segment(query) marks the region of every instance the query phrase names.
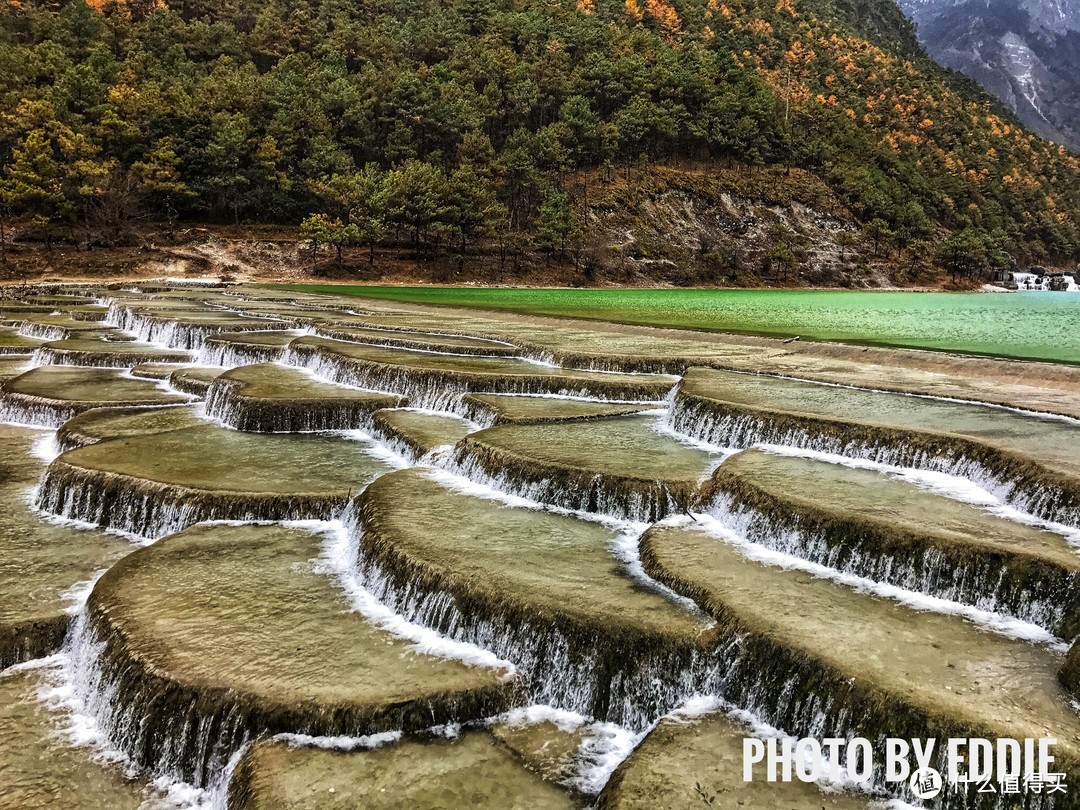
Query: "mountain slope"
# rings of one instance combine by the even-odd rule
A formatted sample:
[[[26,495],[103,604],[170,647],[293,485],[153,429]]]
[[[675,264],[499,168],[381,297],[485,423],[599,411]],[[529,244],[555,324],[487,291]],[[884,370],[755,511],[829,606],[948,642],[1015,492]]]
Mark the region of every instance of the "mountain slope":
[[[163,2],[8,0],[0,14],[0,206],[41,223],[47,235],[87,224],[97,234],[138,217],[300,223],[326,244],[413,244],[418,256],[461,255],[476,242],[498,239],[500,249],[567,253],[590,237],[596,185],[618,175],[646,177],[650,166],[683,161],[744,168],[748,199],[775,181],[759,167],[796,168],[827,185],[864,228],[863,245],[878,259],[903,254],[903,265],[925,263],[951,231],[965,237],[938,255],[958,273],[1002,264],[1006,251],[1021,261],[1075,265],[1080,237],[1080,160],[1035,136],[924,56],[893,0],[222,0],[176,0]],[[790,225],[774,222],[772,262],[786,268],[800,261]]]
[[[940,62],[973,78],[1015,112],[1024,123],[1037,133],[1080,151],[1080,1],[1070,0],[902,0],[905,10],[917,24],[920,38],[931,55]]]

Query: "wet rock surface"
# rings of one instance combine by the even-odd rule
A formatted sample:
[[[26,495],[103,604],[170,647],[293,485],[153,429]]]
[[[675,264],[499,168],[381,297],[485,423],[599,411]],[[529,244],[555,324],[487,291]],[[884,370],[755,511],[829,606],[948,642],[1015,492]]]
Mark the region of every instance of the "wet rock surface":
[[[0,306],[0,670],[0,807],[341,807],[859,808],[912,794],[879,778],[870,792],[741,779],[742,736],[1056,737],[1057,768],[1080,780],[1080,646],[1080,585],[1080,372],[1062,366],[469,311],[243,286],[142,282],[121,288],[55,287]],[[998,807],[952,785],[934,808]],[[1025,797],[1032,810],[1075,806],[1074,798]]]
[[[319,435],[271,435],[244,433],[207,424],[159,433],[119,437],[66,452],[50,464],[40,486],[37,505],[51,513],[156,539],[200,520],[273,520],[330,519],[343,508],[352,494],[389,468],[363,451],[362,446],[336,437]]]
[[[136,341],[91,339],[82,338],[53,341],[42,344],[37,350],[34,361],[41,365],[58,365],[127,368],[144,363],[181,363],[190,360],[188,353],[163,349]]]
[[[613,403],[565,398],[516,396],[485,394],[469,394],[464,399],[469,416],[481,422],[496,424],[507,423],[526,424],[597,419],[605,417],[629,415],[653,408],[654,404]]]
[[[372,412],[382,408],[391,408],[404,404],[404,398],[379,392],[367,391],[321,381],[305,370],[270,364],[240,366],[215,378],[207,393],[207,415],[237,429],[245,431],[279,433],[359,429],[370,423]]]
[[[117,689],[117,728],[123,728],[124,746],[139,762],[155,766],[167,760],[194,781],[204,782],[213,759],[227,759],[242,741],[262,731],[357,736],[399,729],[414,730],[498,711],[512,698],[513,685],[497,670],[425,655],[350,611],[344,594],[318,566],[322,537],[306,531],[276,527],[196,527],[128,556],[98,581],[88,605],[95,634],[105,643],[100,664],[103,679]],[[199,727],[189,723],[192,710],[205,719]],[[122,720],[128,717],[148,719],[130,726]]]
[[[702,605],[717,620],[719,633],[739,640],[729,652],[726,699],[737,705],[749,705],[769,723],[780,728],[799,727],[809,714],[823,713],[832,727],[862,736],[1036,738],[1048,732],[1059,741],[1056,764],[1070,774],[1080,769],[1080,722],[1056,676],[1063,659],[1058,653],[975,628],[957,617],[916,610],[804,572],[749,560],[734,546],[696,529],[668,528],[651,530],[642,541],[645,570]]]
[[[43,462],[33,455],[34,444],[49,438],[44,431],[0,425],[0,669],[54,653],[60,648],[70,622],[69,608],[73,601],[64,595],[113,563],[130,550],[128,543],[99,531],[83,530],[44,522],[30,510],[29,496],[43,469]]]
[[[665,719],[653,729],[613,776],[597,804],[604,810],[649,810],[660,807],[676,810],[695,810],[704,806],[761,808],[765,810],[852,810],[881,806],[869,797],[861,797],[836,790],[826,792],[812,783],[793,782],[743,781],[743,739],[754,734],[748,726],[718,711],[699,717]]]
[[[408,457],[420,459],[436,448],[453,446],[478,427],[461,417],[403,408],[395,408],[377,411],[372,417],[372,426],[376,433]]]
[[[141,779],[126,776],[119,766],[95,762],[93,748],[72,745],[56,714],[50,711],[37,695],[48,687],[42,672],[29,671],[0,673],[0,806],[8,810],[51,810],[55,808],[85,808],[89,810],[136,810],[156,797]]]
[[[0,416],[6,421],[57,427],[77,413],[97,407],[161,405],[185,403],[190,401],[190,396],[177,392],[166,391],[152,381],[135,379],[126,374],[123,370],[47,366],[33,369],[10,379],[0,385]]]
[[[640,520],[655,520],[687,510],[696,499],[701,481],[720,460],[719,456],[680,441],[661,431],[657,415],[641,415],[552,424],[500,425],[466,437],[455,449],[455,462],[472,476],[488,476],[503,488],[550,504]]]
[[[701,494],[702,500],[721,519],[764,546],[878,581],[1023,618],[1071,641],[1080,630],[1080,555],[1063,535],[1001,517],[875,470],[853,468],[838,464],[747,449],[723,463]],[[931,478],[927,483],[943,486],[950,482]]]
[[[1075,449],[1080,441],[1080,423],[974,403],[946,401],[697,368],[688,373],[676,394],[671,423],[676,429],[711,443],[740,448],[761,444],[786,445],[964,476],[997,492],[1022,509],[1048,519],[1080,527],[1080,467]]]
[[[537,702],[556,701],[586,714],[633,725],[677,700],[680,693],[653,680],[666,669],[689,669],[712,648],[712,638],[701,618],[636,582],[621,566],[612,549],[617,533],[602,525],[572,517],[510,507],[496,500],[456,492],[419,470],[405,470],[380,478],[354,503],[356,539],[367,578],[386,600],[418,622],[467,641],[498,650],[500,655],[521,662]]]
[[[367,751],[349,752],[292,747],[282,743],[257,743],[239,764],[233,786],[230,806],[239,810],[313,810],[330,807],[363,807],[378,810],[397,808],[445,808],[470,807],[500,810],[568,810],[582,806],[561,790],[528,770],[510,751],[484,732],[469,732],[455,740],[408,741]]]

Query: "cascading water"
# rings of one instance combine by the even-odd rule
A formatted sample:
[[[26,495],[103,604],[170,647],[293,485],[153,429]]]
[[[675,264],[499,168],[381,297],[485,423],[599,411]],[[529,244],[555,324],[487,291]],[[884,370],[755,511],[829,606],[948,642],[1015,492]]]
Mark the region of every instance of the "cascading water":
[[[907,431],[869,428],[852,430],[850,434],[837,435],[832,427],[813,428],[808,425],[817,421],[751,413],[680,393],[670,411],[669,424],[672,429],[693,438],[717,445],[740,449],[763,445],[778,445],[867,460],[880,464],[938,472],[969,480],[1016,508],[1049,521],[1080,528],[1080,484],[1052,473],[1032,462],[1015,458],[993,448],[955,437],[929,437],[921,441]]]
[[[850,680],[798,657],[792,650],[719,616],[708,644],[613,638],[543,616],[472,603],[403,566],[396,567],[377,551],[354,501],[342,524],[327,523],[325,553],[316,564],[339,581],[357,613],[425,652],[503,668],[520,681],[522,702],[534,704],[531,717],[592,729],[568,784],[592,796],[658,718],[705,695],[720,707],[737,708],[790,733],[840,737],[878,728],[892,736],[925,736],[927,726],[918,718],[903,721],[903,707],[878,703]],[[274,420],[270,404],[257,420],[259,428],[295,432],[349,431],[376,434],[398,466],[423,463],[439,468],[430,474],[488,490],[510,507],[570,512],[625,528],[610,544],[613,561],[640,586],[694,612],[704,600],[673,579],[664,578],[637,544],[638,533],[660,518],[737,535],[758,549],[754,559],[799,570],[929,611],[961,616],[1004,635],[1058,646],[1077,595],[1075,577],[1056,580],[1044,574],[1018,584],[990,565],[961,567],[941,551],[908,558],[869,550],[857,554],[804,525],[782,526],[734,497],[718,498],[703,515],[689,492],[673,492],[659,481],[649,492],[622,490],[594,481],[527,480],[508,471],[508,462],[442,446],[427,455],[372,420],[370,411],[337,404]],[[54,691],[45,698],[77,714],[121,763],[143,768],[190,805],[221,806],[228,777],[246,743],[265,729],[264,720],[236,702],[211,709],[202,697],[153,680],[109,647],[121,643],[90,605],[77,610],[58,661]],[[743,414],[717,413],[684,396],[672,399],[668,426],[680,436],[716,447],[747,447],[766,443],[825,452],[882,465],[942,472],[976,483],[1010,508],[1073,527],[1080,526],[1080,501],[1050,478],[951,442],[928,448],[898,435],[846,438]],[[225,504],[209,494],[163,485],[135,486],[121,474],[72,469],[60,460],[43,477],[34,503],[46,512],[155,539],[205,520],[290,521],[339,516],[345,500],[331,497],[316,504],[282,495]],[[107,321],[150,343],[200,351],[199,361],[230,367],[271,360],[284,361],[332,382],[408,396],[409,405],[493,425],[497,417],[466,397],[489,388],[475,382],[383,363],[365,363],[304,346],[262,348],[206,339],[224,328],[219,325],[179,322],[129,303],[110,302]],[[529,346],[533,359],[610,372],[682,372],[681,360],[610,359]],[[564,382],[508,376],[489,386],[492,393],[593,398],[594,389],[563,391]],[[0,420],[58,426],[75,412],[7,397],[0,406]],[[205,414],[233,427],[248,429],[236,402],[241,386],[219,379],[209,389]],[[328,728],[297,725],[288,739],[315,745]],[[27,326],[38,338],[59,339],[68,331],[56,326]],[[653,395],[630,387],[620,393],[635,404]],[[946,795],[943,806],[960,806],[963,797]],[[39,349],[34,364],[58,360]],[[1031,800],[1030,807],[1052,806],[1045,797]],[[521,721],[528,709],[501,718]],[[251,330],[279,328],[260,321]],[[689,510],[695,517],[669,518]]]
[[[512,661],[527,687],[529,702],[544,703],[640,731],[692,695],[710,691],[718,676],[710,648],[697,644],[642,640],[632,655],[627,644],[616,644],[609,634],[590,635],[563,622],[493,611],[472,612],[461,608],[460,600],[440,589],[425,587],[415,575],[386,568],[361,549],[365,546],[363,518],[353,506],[343,520],[352,541],[346,558],[341,562],[376,599],[412,623],[431,628],[439,634],[488,651],[500,659]]]

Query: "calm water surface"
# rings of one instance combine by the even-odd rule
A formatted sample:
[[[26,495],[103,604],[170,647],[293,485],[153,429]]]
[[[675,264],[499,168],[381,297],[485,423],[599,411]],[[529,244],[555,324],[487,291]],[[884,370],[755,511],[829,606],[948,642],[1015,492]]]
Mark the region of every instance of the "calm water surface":
[[[1028,292],[1008,294],[767,290],[602,290],[356,286],[330,285],[289,285],[291,289],[352,295],[416,303],[481,308],[542,315],[564,316],[626,323],[829,340],[943,350],[1075,363],[1080,363],[1080,293]]]

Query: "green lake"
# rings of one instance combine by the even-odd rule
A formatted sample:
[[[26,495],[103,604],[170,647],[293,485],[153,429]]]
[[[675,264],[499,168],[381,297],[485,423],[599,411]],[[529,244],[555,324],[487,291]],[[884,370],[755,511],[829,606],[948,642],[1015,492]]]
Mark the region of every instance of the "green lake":
[[[286,285],[289,289],[350,295],[412,303],[477,308],[527,314],[572,317],[622,323],[777,336],[929,349],[1080,364],[1080,294],[1055,292],[1027,292],[1007,294],[775,290],[623,289],[564,289],[392,286]]]

